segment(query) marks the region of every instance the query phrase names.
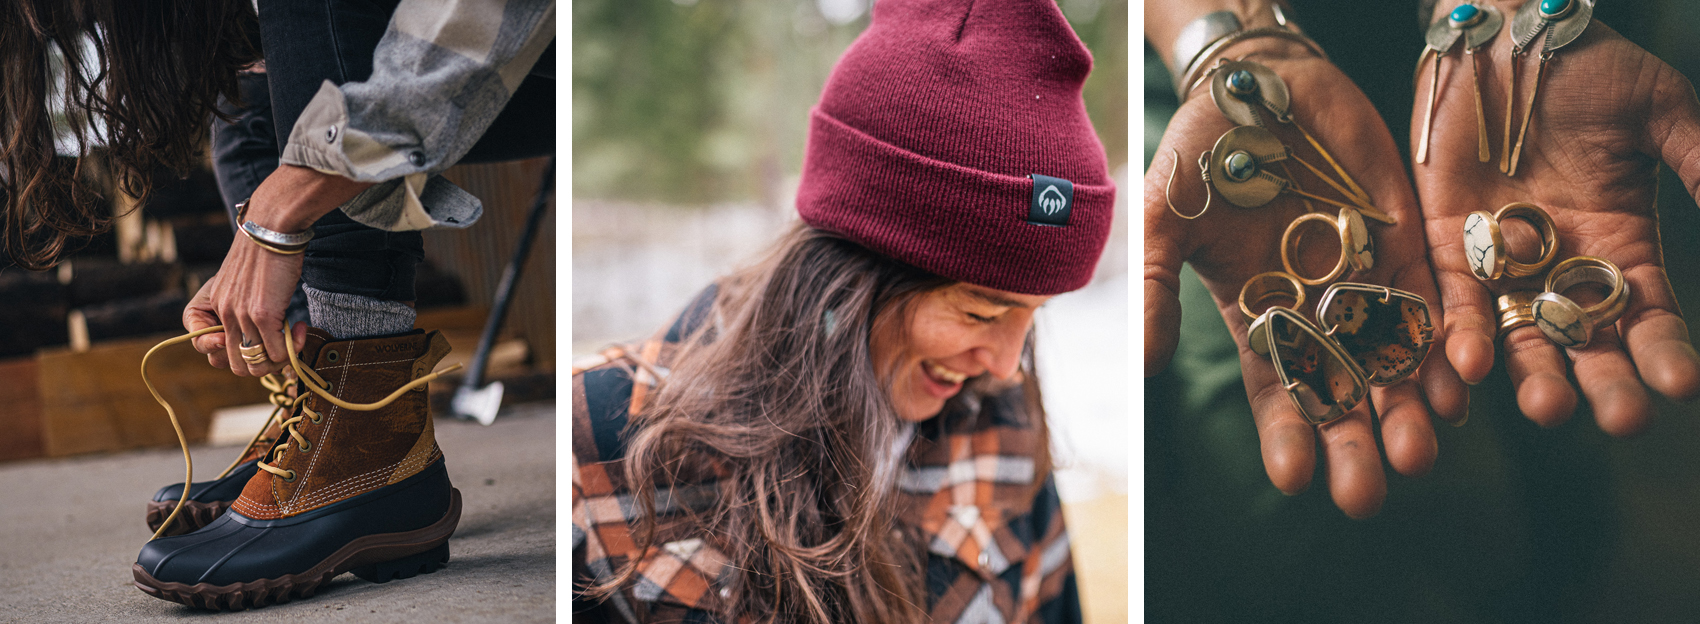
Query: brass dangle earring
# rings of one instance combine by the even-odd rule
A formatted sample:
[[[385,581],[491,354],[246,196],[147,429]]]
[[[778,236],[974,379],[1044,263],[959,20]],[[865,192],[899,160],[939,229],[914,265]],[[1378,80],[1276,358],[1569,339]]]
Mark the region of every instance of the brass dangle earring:
[[[1511,32],[1514,39],[1506,103],[1505,149],[1499,167],[1507,176],[1514,177],[1516,172],[1546,64],[1557,50],[1573,42],[1582,35],[1590,24],[1594,0],[1541,0],[1524,3],[1512,19]],[[1534,39],[1544,31],[1546,34],[1532,91],[1529,95],[1515,145],[1511,145],[1511,122],[1516,92],[1516,77],[1520,60]]]
[[[1445,20],[1435,23],[1426,34],[1425,57],[1432,53],[1434,66],[1422,133],[1416,158],[1417,163],[1426,163],[1439,84],[1441,59],[1447,55],[1460,39],[1464,40],[1464,55],[1472,68],[1476,116],[1478,123],[1478,157],[1480,162],[1487,162],[1491,159],[1480,86],[1480,76],[1475,51],[1493,39],[1503,27],[1503,15],[1493,6],[1480,6],[1468,3],[1457,6]]]
[[[1291,159],[1308,165],[1294,156],[1290,149],[1269,131],[1257,126],[1243,125],[1232,129],[1220,137],[1212,149],[1201,154],[1198,164],[1207,187],[1206,211],[1210,204],[1209,189],[1213,188],[1236,206],[1254,208],[1265,205],[1284,192],[1350,210],[1359,210],[1357,206],[1310,193],[1297,186],[1292,180],[1275,174],[1270,168]],[[1351,199],[1348,191],[1336,185],[1337,190]]]
[[[1208,71],[1213,101],[1226,118],[1242,126],[1254,126],[1267,129],[1260,109],[1269,113],[1275,121],[1295,128],[1322,157],[1338,177],[1339,182],[1316,166],[1296,156],[1288,149],[1289,157],[1305,167],[1351,202],[1353,207],[1369,218],[1388,224],[1396,224],[1395,220],[1372,204],[1371,199],[1339,163],[1290,112],[1291,95],[1285,83],[1273,70],[1259,63],[1221,59]],[[1294,192],[1312,199],[1316,198],[1295,185]],[[1294,179],[1288,171],[1287,181],[1294,185]]]

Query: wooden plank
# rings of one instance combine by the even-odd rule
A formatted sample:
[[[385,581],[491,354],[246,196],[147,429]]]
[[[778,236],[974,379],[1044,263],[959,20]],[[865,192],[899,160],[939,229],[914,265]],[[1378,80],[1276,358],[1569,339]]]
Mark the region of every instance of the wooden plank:
[[[42,403],[38,387],[38,369],[36,360],[29,358],[0,361],[0,407],[0,430],[5,432],[0,438],[0,461],[18,460],[42,457],[47,455],[43,438]]]
[[[66,349],[43,350],[37,357],[44,445],[47,455],[56,457],[82,453],[160,446],[176,446],[177,438],[166,413],[150,395],[139,374],[141,359],[148,349],[172,334],[99,343],[79,354]],[[213,368],[186,343],[158,351],[149,365],[150,378],[163,397],[173,405],[190,444],[205,440],[214,409],[266,401],[267,393],[256,379],[236,377],[227,371]]]

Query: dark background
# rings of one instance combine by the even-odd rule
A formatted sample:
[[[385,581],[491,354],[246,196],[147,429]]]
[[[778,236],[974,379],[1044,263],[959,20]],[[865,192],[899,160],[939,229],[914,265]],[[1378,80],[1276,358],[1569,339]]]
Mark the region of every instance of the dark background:
[[[1388,501],[1378,516],[1365,522],[1347,519],[1329,499],[1321,463],[1309,490],[1291,498],[1278,493],[1266,476],[1231,340],[1203,287],[1189,270],[1183,274],[1181,348],[1168,370],[1145,381],[1145,613],[1151,622],[1700,622],[1700,432],[1700,408],[1655,398],[1658,414],[1651,429],[1635,439],[1615,440],[1598,430],[1585,400],[1568,424],[1543,430],[1521,416],[1502,364],[1472,391],[1469,423],[1457,429],[1436,421],[1440,452],[1434,471],[1419,479],[1404,478],[1390,469]],[[1376,104],[1408,163],[1415,63],[1423,47],[1415,2],[1293,0],[1297,20]],[[1594,16],[1692,78],[1700,76],[1700,53],[1690,43],[1700,22],[1700,3],[1678,0],[1634,2],[1603,0]],[[1674,173],[1661,171],[1658,205],[1666,260],[1683,309],[1700,311],[1700,245],[1695,239],[1700,213]],[[1145,49],[1145,162],[1149,163],[1175,101],[1168,73],[1148,44]]]

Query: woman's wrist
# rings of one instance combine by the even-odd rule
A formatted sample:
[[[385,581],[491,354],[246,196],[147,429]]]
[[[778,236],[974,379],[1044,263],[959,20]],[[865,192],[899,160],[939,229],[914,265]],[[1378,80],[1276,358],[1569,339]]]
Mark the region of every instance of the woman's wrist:
[[[1203,0],[1198,2],[1186,1],[1150,2],[1146,3],[1146,37],[1162,57],[1172,73],[1177,75],[1188,68],[1184,66],[1190,59],[1176,57],[1175,43],[1187,26],[1197,20],[1212,13],[1226,11],[1234,14],[1242,30],[1281,25],[1276,18],[1277,7],[1286,13],[1286,8],[1273,0]],[[1198,50],[1208,46],[1207,40]]]
[[[349,180],[340,176],[291,165],[280,165],[255,191],[248,204],[246,219],[254,224],[279,233],[290,234],[306,231],[320,218],[344,204],[373,184]]]

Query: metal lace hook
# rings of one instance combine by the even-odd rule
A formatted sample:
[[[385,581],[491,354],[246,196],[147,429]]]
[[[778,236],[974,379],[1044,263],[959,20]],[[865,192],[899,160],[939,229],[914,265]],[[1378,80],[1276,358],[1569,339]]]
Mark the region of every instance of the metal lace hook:
[[[1178,150],[1171,148],[1173,166],[1165,187],[1165,200],[1172,212],[1183,219],[1192,220],[1200,217],[1208,211],[1211,201],[1208,169],[1201,165],[1206,185],[1206,202],[1204,208],[1192,216],[1182,214],[1172,202],[1172,183],[1178,171],[1179,163]],[[1210,152],[1206,150],[1200,158],[1201,164]]]

